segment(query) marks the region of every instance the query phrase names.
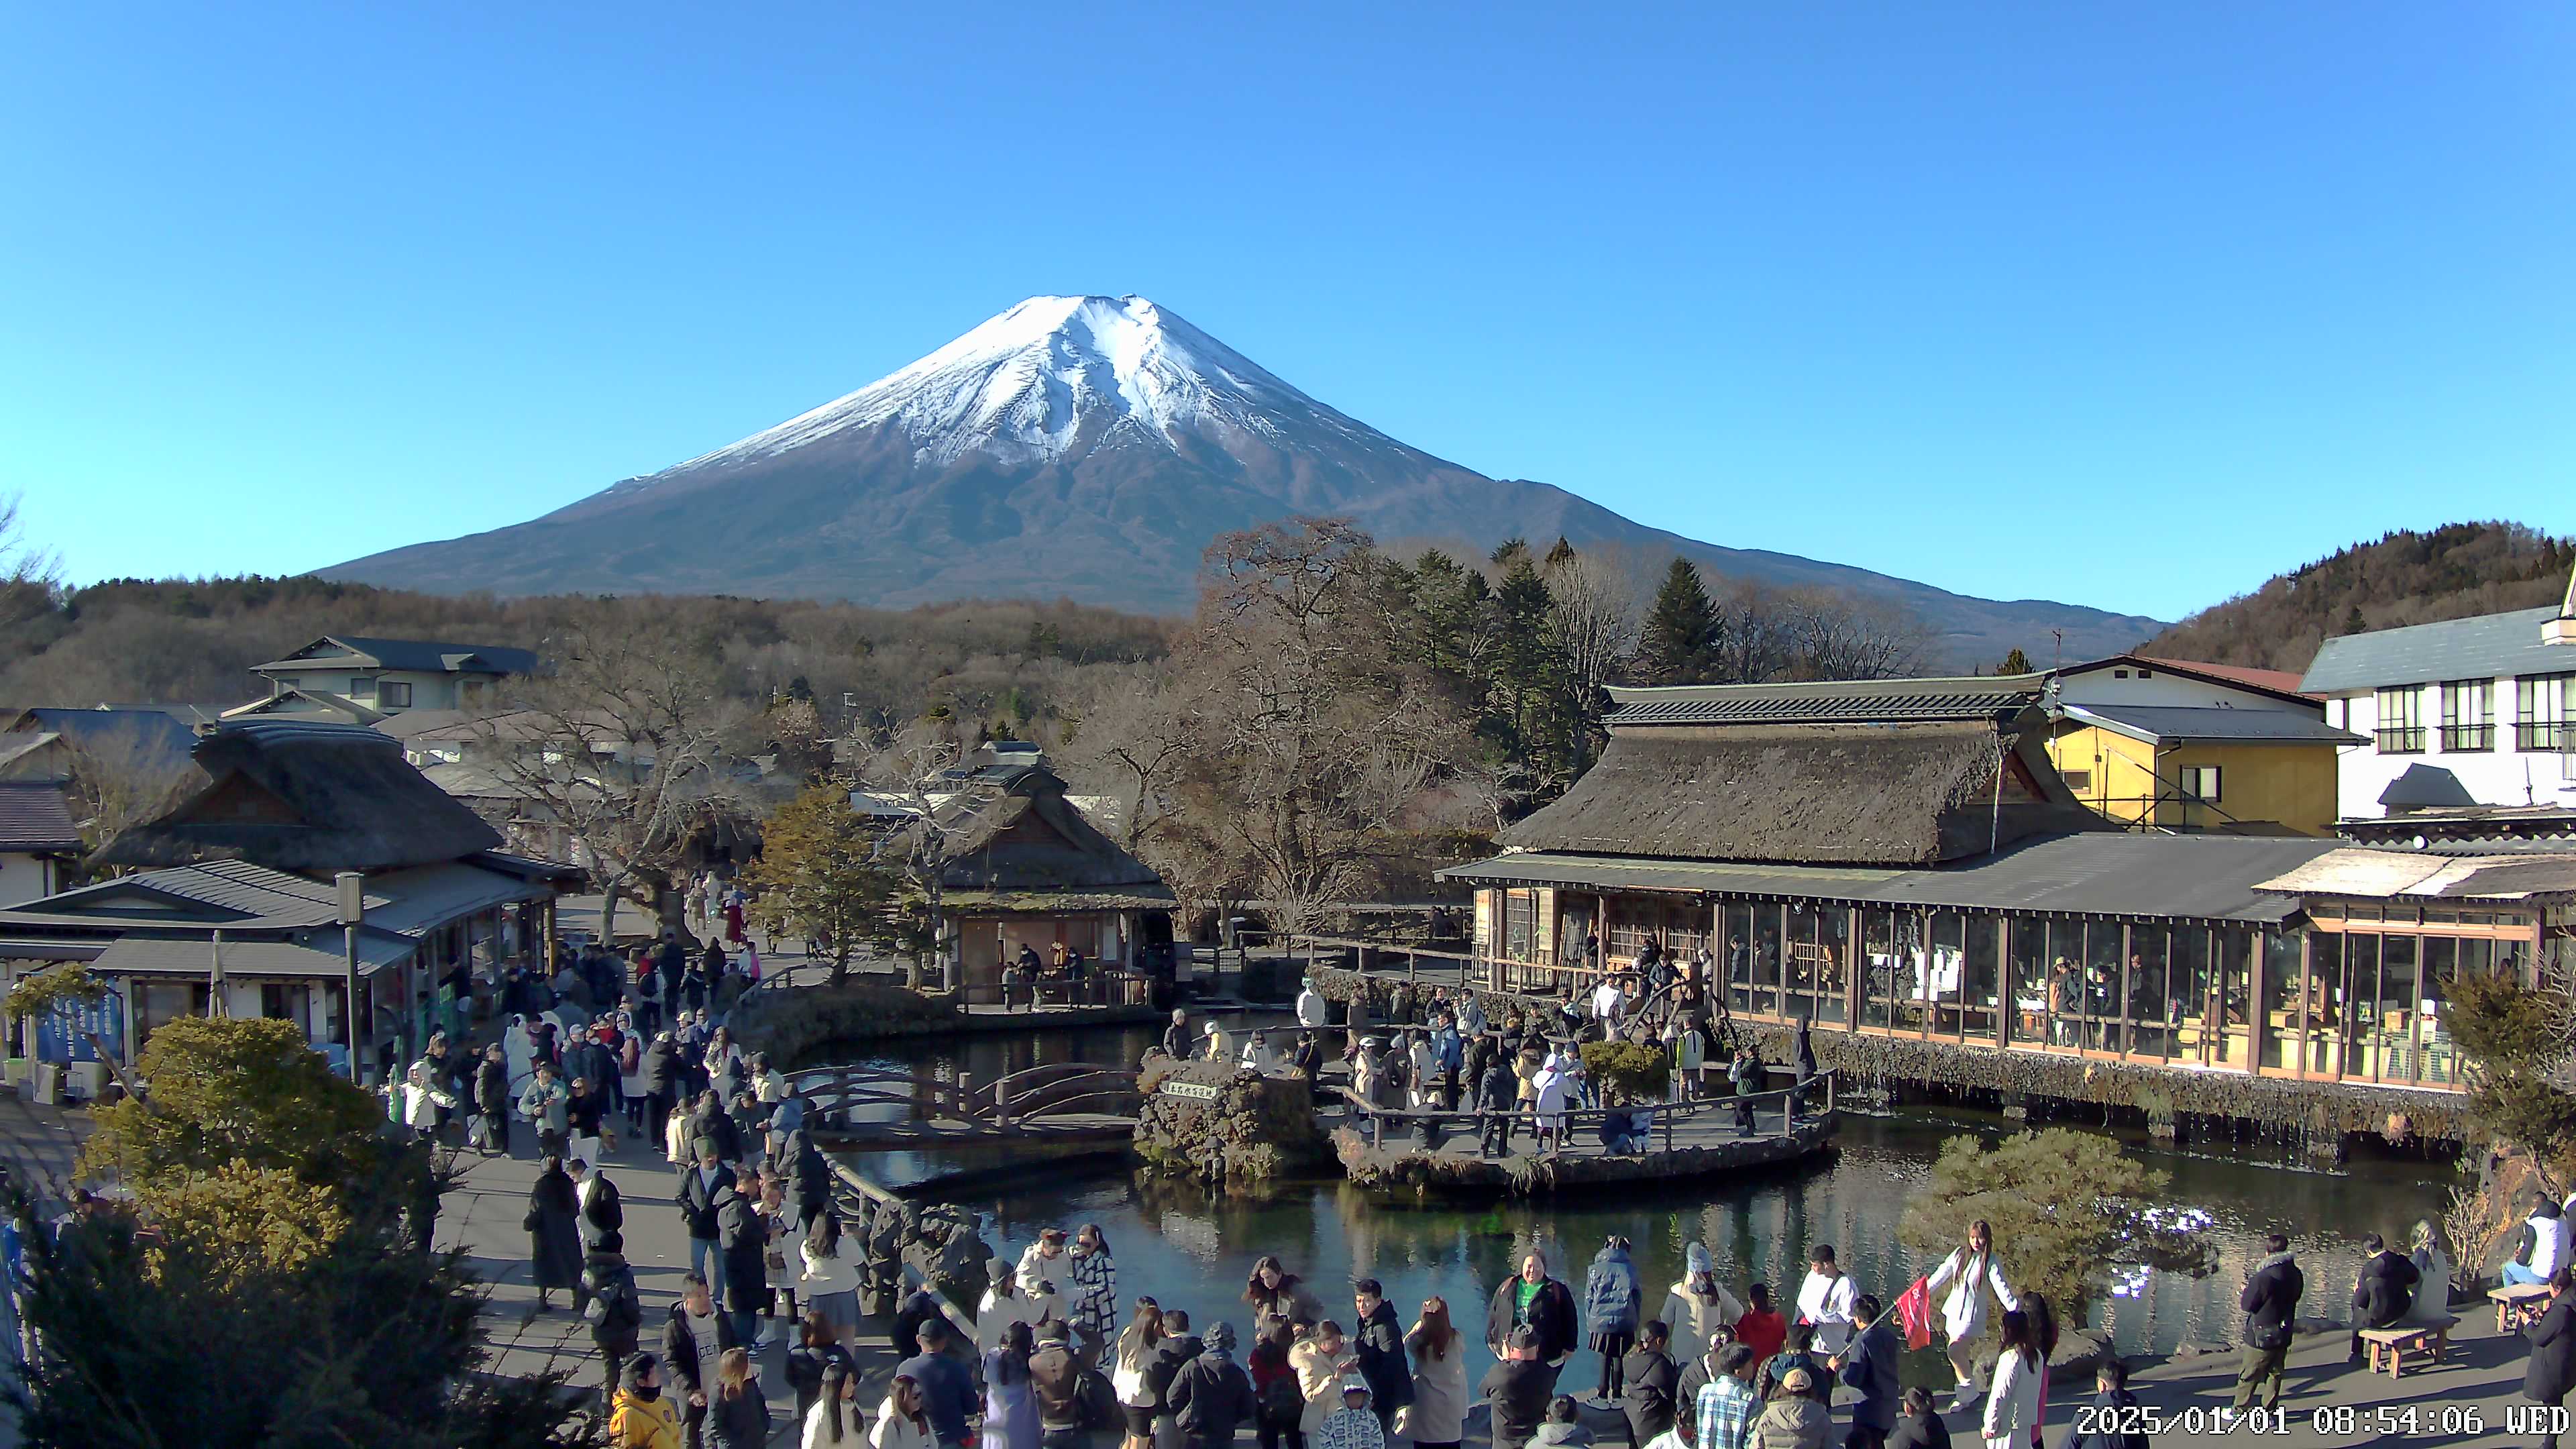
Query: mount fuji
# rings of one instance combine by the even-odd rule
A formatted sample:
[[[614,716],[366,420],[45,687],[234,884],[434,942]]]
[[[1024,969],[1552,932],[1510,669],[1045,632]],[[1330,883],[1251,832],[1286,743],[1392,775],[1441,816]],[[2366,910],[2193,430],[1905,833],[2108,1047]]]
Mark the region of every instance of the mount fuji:
[[[444,593],[666,592],[844,599],[892,607],[979,597],[1059,598],[1146,612],[1186,612],[1201,552],[1216,535],[1297,514],[1350,516],[1384,542],[1429,541],[1482,553],[1508,536],[1622,549],[1656,568],[1677,552],[1722,578],[1835,589],[1912,608],[1933,631],[1935,653],[1959,667],[2038,647],[2061,629],[2069,659],[2127,650],[2162,627],[2156,620],[2043,601],[1992,602],[1797,555],[1719,547],[1639,524],[1547,483],[1492,479],[1405,445],[1310,397],[1167,309],[1141,297],[1031,297],[886,378],[750,437],[653,474],[633,478],[526,523],[446,541],[415,544],[318,571],[326,577]]]

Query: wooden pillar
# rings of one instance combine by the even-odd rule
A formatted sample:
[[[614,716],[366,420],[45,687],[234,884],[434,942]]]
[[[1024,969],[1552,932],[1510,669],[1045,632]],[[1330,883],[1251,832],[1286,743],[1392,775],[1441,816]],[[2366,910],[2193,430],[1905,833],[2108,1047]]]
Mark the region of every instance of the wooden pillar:
[[[2010,1048],[2016,1023],[2017,1001],[2012,973],[2014,916],[1998,915],[1996,931],[1996,979],[1995,1044],[2000,1051]]]
[[[2255,928],[2249,939],[2248,1057],[2243,1069],[2248,1075],[2260,1075],[2269,1024],[2266,1006],[2269,971],[2269,944],[2280,928]],[[2214,1017],[2218,1032],[2227,1035],[2225,965],[2222,933],[2213,930],[2212,974],[2213,998],[2209,1015]]]
[[[2308,1076],[2313,1044],[2310,1005],[2315,969],[2313,957],[2315,931],[2312,923],[2309,928],[2302,931],[2300,946],[2300,974],[2297,986],[2297,1017],[2299,1025],[2295,1074],[2302,1079]]]
[[[542,950],[546,974],[550,980],[556,971],[557,908],[555,896],[550,893],[544,901],[542,928]],[[603,896],[602,925],[604,933],[608,917],[605,899]],[[610,947],[613,943],[602,940],[603,947]]]

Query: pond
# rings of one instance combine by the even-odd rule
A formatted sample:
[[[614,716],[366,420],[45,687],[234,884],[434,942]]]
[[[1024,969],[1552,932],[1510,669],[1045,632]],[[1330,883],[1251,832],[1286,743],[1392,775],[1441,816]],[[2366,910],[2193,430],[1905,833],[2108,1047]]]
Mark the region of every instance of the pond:
[[[1422,1205],[1371,1197],[1336,1178],[1291,1184],[1266,1201],[1211,1200],[1193,1187],[1148,1182],[1127,1171],[1051,1171],[1032,1161],[1025,1185],[961,1194],[959,1201],[987,1215],[987,1240],[1013,1256],[1047,1224],[1100,1223],[1118,1259],[1121,1307],[1143,1292],[1206,1321],[1246,1317],[1239,1296],[1254,1259],[1275,1252],[1337,1312],[1347,1312],[1349,1279],[1376,1276],[1407,1319],[1425,1296],[1442,1295],[1470,1339],[1480,1338],[1485,1299],[1533,1245],[1579,1290],[1584,1268],[1609,1234],[1628,1236],[1654,1312],[1693,1240],[1706,1244],[1735,1292],[1758,1277],[1785,1300],[1795,1289],[1809,1245],[1830,1242],[1863,1288],[1890,1300],[1928,1266],[1894,1241],[1907,1196],[1925,1185],[1942,1141],[1961,1132],[1998,1136],[2017,1127],[1995,1114],[1953,1109],[1903,1109],[1885,1116],[1845,1115],[1838,1157],[1826,1164],[1722,1181],[1549,1201]],[[2172,1145],[2117,1133],[2126,1151],[2172,1175],[2171,1203],[2208,1214],[2219,1266],[2202,1280],[2164,1272],[2096,1307],[2094,1319],[2125,1353],[2166,1353],[2182,1342],[2234,1339],[2237,1291],[2271,1229],[2288,1232],[2309,1278],[2308,1313],[2342,1317],[2364,1231],[2400,1240],[2417,1217],[2439,1217],[2456,1170],[2447,1160],[2376,1154],[2329,1171],[2302,1164],[2287,1143]],[[868,1050],[859,1059],[988,1077],[1042,1061],[1133,1061],[1155,1033],[1137,1028]],[[853,1160],[873,1178],[895,1184],[945,1170],[1029,1160],[1025,1151],[965,1150],[935,1154],[866,1153]],[[1946,1372],[1935,1349],[1909,1356],[1908,1380],[1933,1381]],[[1563,1381],[1589,1389],[1598,1366],[1580,1353]],[[1479,1342],[1470,1349],[1470,1374],[1480,1374],[1487,1359]]]

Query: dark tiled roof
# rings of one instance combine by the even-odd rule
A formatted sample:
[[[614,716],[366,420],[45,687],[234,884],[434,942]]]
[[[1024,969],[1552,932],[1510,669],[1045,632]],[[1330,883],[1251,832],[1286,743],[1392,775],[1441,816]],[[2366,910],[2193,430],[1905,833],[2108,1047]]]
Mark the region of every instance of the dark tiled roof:
[[[2098,724],[2115,732],[2147,740],[2188,740],[2251,743],[2295,743],[2355,745],[2369,743],[2366,737],[2328,725],[2303,711],[2096,703],[2064,706],[2064,715],[2080,722]]]
[[[0,780],[0,852],[56,852],[78,850],[83,844],[60,783],[48,780]]]
[[[1862,723],[1984,720],[2007,716],[2040,703],[2045,682],[2043,675],[1808,682],[1752,685],[1711,685],[1610,689],[1613,705],[1606,718],[1608,726],[1763,723]]]
[[[325,636],[288,657],[253,666],[255,671],[282,670],[350,664],[368,664],[391,670],[438,673],[464,672],[502,674],[526,674],[534,672],[539,661],[532,651],[509,647],[349,636]],[[336,646],[340,654],[313,652],[324,645]]]
[[[2300,685],[2309,694],[2356,691],[2388,686],[2576,671],[2576,646],[2544,644],[2540,637],[2543,623],[2559,616],[2557,607],[2546,607],[2355,634],[2324,641]]]

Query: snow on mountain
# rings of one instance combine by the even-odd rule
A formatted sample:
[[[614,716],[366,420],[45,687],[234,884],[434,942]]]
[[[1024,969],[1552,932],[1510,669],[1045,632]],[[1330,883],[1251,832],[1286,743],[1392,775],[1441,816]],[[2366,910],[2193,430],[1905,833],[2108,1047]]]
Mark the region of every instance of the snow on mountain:
[[[1366,447],[1381,437],[1311,398],[1146,297],[1030,297],[886,378],[752,436],[633,483],[784,454],[854,430],[892,426],[913,443],[916,463],[943,467],[977,451],[1002,464],[1053,463],[1079,451],[1138,443],[1177,450],[1180,436],[1194,433],[1224,447],[1255,437],[1276,446],[1319,428]]]

